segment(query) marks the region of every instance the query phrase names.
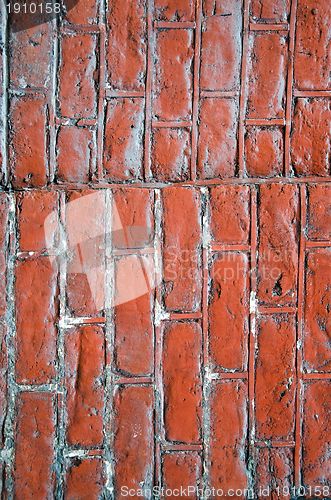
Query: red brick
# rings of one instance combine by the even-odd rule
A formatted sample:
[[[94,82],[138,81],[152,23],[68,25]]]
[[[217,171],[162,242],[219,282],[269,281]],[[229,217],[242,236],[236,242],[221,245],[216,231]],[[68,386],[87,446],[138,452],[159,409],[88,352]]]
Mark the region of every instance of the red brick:
[[[153,388],[145,386],[120,386],[115,395],[115,438],[114,442],[115,466],[115,494],[118,499],[126,498],[126,496],[121,494],[121,487],[125,486],[129,488],[140,489],[152,487],[153,477],[153,404]]]
[[[91,118],[95,116],[96,112],[96,82],[98,77],[97,72],[96,47],[96,37],[88,34],[77,34],[64,36],[61,45],[61,63],[59,75],[59,106],[62,116],[73,118]]]
[[[153,176],[156,181],[163,182],[172,181],[172,182],[188,180],[189,177],[190,161],[191,150],[190,145],[190,135],[188,131],[184,129],[169,129],[155,129],[153,135],[151,159]]]
[[[317,90],[330,89],[331,78],[330,74],[331,70],[330,59],[330,34],[329,29],[331,21],[331,13],[328,2],[324,0],[299,0],[297,11],[296,36],[294,67],[295,85],[300,89],[312,89]]]
[[[99,1],[97,0],[86,0],[83,2],[77,1],[73,7],[70,6],[70,3],[66,2],[70,9],[67,8],[67,13],[65,19],[69,22],[78,25],[83,25],[96,24],[98,19]]]
[[[98,500],[101,496],[105,480],[102,467],[102,461],[98,459],[87,459],[85,460],[75,460],[71,465],[67,473],[66,480],[65,496],[66,500]]]
[[[195,443],[199,441],[201,430],[201,410],[202,384],[200,374],[200,359],[202,346],[200,325],[196,323],[171,322],[167,324],[164,329],[163,362],[163,380],[165,403],[165,425],[166,439],[170,441],[177,441],[187,443]]]
[[[18,383],[49,383],[55,375],[56,341],[57,332],[55,324],[58,316],[58,293],[57,272],[54,260],[53,264],[48,257],[41,257],[34,260],[18,261],[16,268],[16,328],[17,332],[16,339],[17,358],[16,363],[16,377]]]
[[[51,68],[52,46],[52,24],[48,22],[39,22],[43,19],[39,12],[37,25],[31,25],[29,22],[29,27],[25,26],[23,30],[16,31],[10,30],[9,45],[10,57],[9,76],[11,85],[21,88],[30,87],[50,87],[52,77]],[[16,15],[12,16],[12,27],[16,30],[17,27],[23,24],[23,19],[18,19],[25,16],[22,12],[21,16]],[[32,22],[31,14],[28,15]],[[34,17],[37,22],[36,15]]]
[[[217,384],[212,391],[211,400],[210,463],[210,486],[216,488],[222,488],[225,492],[231,488],[242,489],[247,487],[245,459],[247,424],[247,389],[245,383],[241,381],[225,381]]]
[[[303,457],[302,466],[303,484],[310,487],[327,485],[331,488],[331,483],[330,479],[331,475],[329,454],[331,439],[331,432],[329,423],[331,416],[331,392],[330,381],[317,381],[306,385],[305,390],[304,406],[303,413],[304,417],[303,422]],[[330,495],[327,492],[326,497]]]
[[[229,185],[213,187],[210,190],[211,232],[213,241],[225,244],[247,244],[249,240],[250,221],[249,217],[250,203],[249,199],[250,195],[249,187],[245,186],[234,186]]]
[[[221,2],[209,1],[204,2],[204,11],[205,17],[202,28],[201,67],[201,72],[200,85],[202,89],[215,90],[233,90],[239,88],[240,78],[241,54],[242,41],[241,40],[242,18],[242,4],[241,0],[226,0]]]
[[[52,498],[54,494],[54,473],[53,469],[55,429],[55,412],[53,395],[49,393],[26,392],[18,395],[15,432],[16,449],[14,471],[15,486],[14,489],[14,496],[19,500],[30,498],[40,499]]]
[[[331,186],[325,185],[313,185],[308,187],[308,238],[315,240],[331,240]]]
[[[71,127],[61,127],[58,134],[57,141],[57,180],[60,182],[67,182],[88,183],[95,170],[95,133],[91,130],[87,128]]]
[[[194,21],[195,5],[194,0],[155,0],[154,4],[155,14],[155,18],[159,20],[170,21]]]
[[[295,386],[294,382],[295,370],[296,336],[294,315],[272,315],[259,319],[258,324],[256,367],[255,395],[256,417],[256,433],[259,438],[264,439],[284,440],[293,438],[294,424]]]
[[[51,251],[56,245],[58,238],[58,210],[59,206],[58,197],[58,193],[54,192],[38,191],[32,191],[17,194],[17,210],[18,226],[20,250],[24,252],[35,251],[33,252]]]
[[[151,316],[152,312],[153,290],[152,285],[148,280],[148,275],[153,273],[153,257],[130,255],[117,260],[115,264],[115,299],[116,305],[114,313],[115,333],[115,357],[117,370],[127,375],[147,375],[151,373],[153,368],[153,329]]]
[[[20,188],[31,187],[40,187],[45,186],[47,179],[48,160],[46,150],[46,109],[45,102],[43,97],[34,97],[26,96],[24,97],[14,98],[11,102],[10,124],[11,128],[11,138],[9,146],[9,164],[11,171],[11,176],[14,187]]]
[[[146,66],[146,9],[145,0],[137,0],[134,2],[123,2],[120,0],[113,0],[109,6],[107,19],[109,29],[107,51],[107,59],[109,78],[109,82],[112,88],[122,90],[142,90],[144,85]]]
[[[202,472],[201,456],[197,453],[171,453],[163,455],[162,473],[163,471],[163,487],[171,490],[175,494],[182,488],[187,490],[188,487],[201,487],[200,480]],[[186,494],[187,498],[195,499],[199,498],[194,493]],[[176,495],[180,497],[185,495]]]
[[[155,69],[154,90],[154,101],[153,110],[156,117],[161,120],[187,120],[191,118],[192,104],[192,75],[191,68],[193,56],[193,37],[190,30],[165,30],[158,32],[157,39],[157,49]]]
[[[331,254],[330,249],[320,249],[308,253],[306,273],[306,289],[305,312],[304,345],[304,365],[309,370],[316,370],[320,372],[331,372],[331,351],[330,340],[331,318],[330,308],[331,298]]]
[[[283,449],[259,448],[256,461],[256,490],[262,493],[264,492],[270,500],[278,500],[279,498],[290,499],[290,495],[286,495],[285,493],[294,487],[293,480],[293,451],[286,448]]]
[[[254,127],[249,128],[245,137],[245,147],[246,169],[249,176],[267,178],[265,177],[281,176],[283,169],[283,134],[280,129],[268,128],[263,129]]]
[[[247,345],[249,325],[248,319],[249,313],[249,263],[246,255],[237,253],[224,253],[218,255],[214,260],[210,274],[212,279],[210,296],[209,315],[210,353],[212,362],[223,369],[244,371],[247,365],[248,349]]]
[[[143,139],[144,109],[144,103],[143,99],[115,99],[108,102],[105,128],[104,167],[106,178],[117,181],[138,179],[142,179]]]
[[[8,360],[6,340],[7,332],[7,328],[5,324],[0,323],[0,382],[0,445],[1,449],[4,445],[5,439],[5,434],[4,430],[5,421],[7,414],[7,380]],[[0,492],[1,494],[1,487]]]
[[[288,18],[290,10],[290,0],[252,0],[250,8],[250,12],[252,17],[254,21],[261,22],[280,23],[288,21]]]
[[[253,37],[250,57],[251,61],[249,72],[247,115],[251,118],[279,118],[284,116],[285,87],[286,79],[287,49],[287,45],[286,38],[279,36],[279,34],[258,34]]]
[[[231,99],[220,99],[208,98],[202,100],[200,111],[197,169],[199,178],[207,179],[219,177],[222,178],[233,177],[235,173],[237,161],[237,123],[238,111],[236,102]]]
[[[198,192],[193,189],[171,187],[163,190],[164,222],[164,249],[163,256],[164,300],[167,309],[173,311],[195,311],[199,309],[201,285],[199,263],[200,265],[200,239],[201,235],[200,216],[200,202]],[[184,220],[190,220],[190,225],[183,224]]]
[[[328,176],[330,171],[330,123],[331,114],[330,107],[330,102],[325,99],[296,99],[292,128],[292,139],[291,143],[292,161],[293,168],[297,176],[313,175],[322,176]]]
[[[266,304],[291,305],[295,304],[296,298],[297,276],[298,246],[298,186],[271,184],[260,186],[259,232],[258,259],[258,297],[261,302]]]
[[[104,333],[101,327],[94,326],[85,326],[68,333],[65,339],[65,373],[67,420],[66,426],[67,440],[70,445],[91,446],[102,445],[103,437],[103,426],[104,370],[105,348]]]
[[[0,193],[0,317],[5,314],[6,308],[6,287],[7,283],[6,279],[7,261],[7,242],[8,236],[9,210],[9,200],[7,194],[4,193]]]

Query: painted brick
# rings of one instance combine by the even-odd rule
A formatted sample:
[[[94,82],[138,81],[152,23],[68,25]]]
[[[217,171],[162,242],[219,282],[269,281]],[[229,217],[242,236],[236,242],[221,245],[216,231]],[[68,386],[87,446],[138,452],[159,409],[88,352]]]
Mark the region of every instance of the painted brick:
[[[69,7],[66,14],[65,19],[70,23],[78,25],[85,25],[96,24],[98,17],[99,4],[99,0],[85,0],[83,3],[79,1],[72,6],[66,2]]]
[[[260,187],[259,231],[258,260],[258,297],[261,302],[267,304],[287,305],[295,304],[296,298],[298,252],[298,190],[296,186],[288,185],[269,184]]]
[[[153,480],[153,404],[153,391],[152,387],[140,386],[120,386],[115,394],[115,431],[114,450],[116,463],[115,470],[115,490],[116,498],[122,499],[126,497],[121,494],[121,487],[125,486],[136,489],[143,488],[151,488]]]
[[[81,460],[77,459],[71,464],[66,477],[65,498],[68,500],[75,500],[79,498],[81,500],[98,500],[101,496],[105,481],[101,459],[91,459]]]
[[[48,162],[46,150],[46,141],[47,137],[46,126],[46,109],[45,102],[43,97],[32,97],[27,96],[14,98],[11,103],[10,116],[10,122],[11,130],[9,148],[9,163],[13,185],[18,188],[37,187],[41,187],[45,186],[47,179]]]
[[[305,321],[304,336],[304,365],[308,371],[331,372],[331,349],[329,337],[330,333],[331,323],[330,305],[331,301],[331,253],[330,249],[320,249],[309,253],[307,258],[306,279]]]
[[[156,19],[166,21],[194,21],[195,6],[195,2],[192,0],[155,0],[154,4],[155,16]]]
[[[188,130],[182,129],[155,129],[153,133],[153,137],[151,159],[153,176],[156,181],[163,182],[171,181],[174,182],[187,180],[189,177],[191,151],[190,144],[190,135]]]
[[[15,283],[16,299],[16,347],[17,351],[16,366],[16,378],[18,383],[48,383],[55,377],[56,342],[57,332],[55,324],[58,318],[58,288],[56,262],[51,262],[48,257],[41,257],[33,260],[19,261],[16,266],[16,279]]]
[[[193,311],[198,310],[200,302],[201,279],[199,270],[200,258],[200,239],[201,235],[200,218],[200,202],[198,192],[193,189],[171,187],[163,190],[162,194],[164,213],[164,236],[163,267],[164,289],[164,302],[167,309],[173,311]],[[185,227],[182,223],[185,219],[190,220],[190,225]]]
[[[295,367],[296,336],[295,325],[295,316],[274,315],[260,318],[258,322],[256,365],[255,397],[256,415],[256,429],[257,437],[263,439],[285,440],[293,438],[294,424],[295,384],[294,385]]]
[[[245,147],[246,169],[249,176],[262,178],[278,176],[282,175],[283,167],[283,132],[279,129],[267,128],[263,129],[254,127],[250,127],[247,131],[245,138]]]
[[[96,96],[97,64],[96,51],[97,41],[95,36],[87,34],[78,34],[63,36],[61,45],[61,63],[59,73],[59,94],[58,98],[59,109],[62,116],[72,118],[91,118],[95,116],[96,112]]]
[[[120,0],[114,0],[109,6],[107,15],[108,29],[107,61],[109,76],[109,82],[112,88],[122,90],[139,90],[143,89],[144,85],[146,66],[146,9],[145,0],[138,0],[134,2],[123,2]]]
[[[260,448],[257,455],[256,462],[256,470],[257,482],[256,480],[257,491],[268,495],[269,500],[278,500],[280,497],[280,493],[282,493],[281,498],[290,499],[290,495],[284,493],[294,487],[293,474],[293,451],[287,448],[280,449]]]
[[[61,127],[58,133],[57,140],[57,170],[56,177],[59,182],[67,182],[88,183],[95,171],[96,164],[95,153],[95,133],[91,130],[87,128],[73,127]]]
[[[163,475],[163,487],[173,491],[181,488],[185,489],[192,486],[201,487],[200,478],[202,473],[201,456],[197,453],[170,453],[164,455],[162,467]],[[194,494],[190,494],[189,498],[194,499],[199,498]]]
[[[38,498],[36,499],[48,498],[52,498],[54,493],[54,470],[53,470],[55,430],[55,416],[54,399],[52,393],[23,392],[18,396],[16,412],[15,438],[16,442],[16,448],[14,474],[15,486],[14,494],[16,499]]]
[[[108,102],[105,128],[104,163],[105,176],[112,180],[122,181],[132,179],[142,179],[143,137],[144,103],[143,99],[116,99]]]
[[[0,345],[1,349],[0,354],[0,447],[3,448],[5,441],[5,433],[4,431],[5,421],[7,414],[7,395],[8,385],[7,381],[8,359],[7,347],[6,343],[7,331],[6,325],[0,322]]]
[[[165,425],[166,439],[170,441],[177,441],[187,443],[199,442],[201,430],[201,408],[202,384],[200,376],[201,336],[201,327],[196,323],[187,323],[173,322],[166,325],[164,329],[163,362],[163,378],[165,405]]]
[[[308,187],[308,235],[309,239],[318,240],[331,240],[331,187],[327,185],[314,185]]]
[[[4,315],[6,311],[6,289],[7,281],[6,277],[7,263],[7,246],[9,223],[9,199],[7,194],[1,192],[0,197],[0,279],[0,317]]]
[[[67,412],[67,440],[70,445],[91,446],[102,445],[103,437],[103,424],[104,374],[105,348],[104,333],[101,327],[85,326],[74,330],[66,335],[65,342],[65,382],[67,394],[66,404]]]
[[[238,488],[243,489],[247,487],[245,457],[247,422],[247,389],[245,383],[241,381],[228,381],[219,383],[212,388],[211,401],[210,444],[210,486],[216,488],[222,488],[225,492],[231,488]]]
[[[242,0],[227,0],[222,2],[204,1],[203,6],[205,17],[202,28],[201,69],[201,74],[200,85],[202,89],[213,90],[233,90],[238,88],[240,83],[241,50],[242,46],[241,36],[242,22]]]
[[[193,38],[192,33],[188,30],[167,30],[158,32],[157,41],[156,65],[154,83],[154,98],[153,111],[155,116],[161,120],[187,120],[191,118],[192,104],[192,77],[191,68],[193,56],[193,47],[192,49]]]
[[[317,381],[306,385],[305,389],[303,429],[303,461],[302,466],[303,484],[307,486],[331,486],[330,477],[331,477],[330,462],[327,457],[329,453],[331,440],[331,434],[329,422],[331,415],[331,398],[330,381]]]
[[[290,10],[290,0],[252,0],[250,8],[250,12],[253,20],[258,22],[275,23],[284,22],[288,21],[288,18]]]
[[[213,262],[210,274],[211,278],[211,285],[209,309],[209,344],[211,360],[213,364],[227,370],[235,370],[244,371],[247,366],[248,349],[249,283],[249,263],[246,255],[237,253],[223,253],[217,255]]]
[[[296,87],[300,89],[310,89],[319,90],[331,88],[330,41],[330,33],[329,28],[331,20],[331,14],[328,3],[323,0],[299,0],[297,11],[296,39],[294,63],[294,74]]]
[[[282,37],[277,34],[257,34],[251,41],[251,59],[249,71],[248,92],[247,114],[249,118],[279,118],[284,116],[285,102],[286,67],[287,61],[287,45],[286,38]]]
[[[330,102],[324,99],[297,99],[295,105],[292,126],[292,139],[291,143],[292,147],[292,163],[295,174],[299,176],[313,175],[322,176],[328,176],[330,172],[330,119],[331,115]]]
[[[236,101],[228,99],[220,99],[208,98],[202,100],[200,113],[197,169],[199,178],[207,179],[219,177],[222,178],[234,177],[235,175],[237,160],[237,123],[238,111]]]

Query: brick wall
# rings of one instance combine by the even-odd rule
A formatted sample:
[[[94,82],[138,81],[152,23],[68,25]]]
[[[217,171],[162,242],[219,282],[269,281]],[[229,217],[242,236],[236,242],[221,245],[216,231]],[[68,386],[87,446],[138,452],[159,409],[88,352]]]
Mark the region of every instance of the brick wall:
[[[124,499],[127,488],[144,489],[144,498],[157,498],[146,491],[156,485],[171,489],[196,485],[200,489],[189,498],[212,498],[211,488],[218,489],[218,497],[255,498],[287,498],[331,498],[330,361],[331,262],[330,105],[330,10],[327,0],[108,0],[82,0],[56,18],[18,31],[1,3],[0,59],[1,63],[0,324],[1,351],[0,362],[0,460],[2,498]]]

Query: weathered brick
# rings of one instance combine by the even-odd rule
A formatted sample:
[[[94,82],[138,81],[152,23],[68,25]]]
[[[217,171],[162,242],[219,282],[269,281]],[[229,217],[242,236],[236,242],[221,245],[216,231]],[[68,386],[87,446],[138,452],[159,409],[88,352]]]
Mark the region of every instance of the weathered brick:
[[[6,340],[7,333],[7,329],[6,324],[0,323],[0,382],[0,447],[2,448],[4,444],[5,440],[5,434],[4,430],[5,421],[7,414],[7,392],[8,388],[7,383],[8,358]],[[0,490],[1,493],[1,487]]]
[[[210,274],[212,280],[211,285],[209,311],[209,332],[210,338],[209,342],[211,361],[215,365],[225,369],[244,371],[247,365],[248,350],[249,310],[249,263],[246,255],[237,253],[224,253],[216,256],[213,262]]]
[[[95,116],[96,112],[96,99],[97,95],[96,91],[97,69],[96,49],[97,41],[94,35],[87,34],[63,35],[61,42],[61,63],[59,71],[59,109],[62,116],[72,118],[91,118]]]
[[[58,241],[59,222],[58,218],[59,200],[58,193],[54,192],[40,191],[31,191],[17,194],[17,211],[19,242],[20,250],[24,252],[32,252],[52,251],[55,247]]]
[[[256,415],[256,433],[259,438],[264,439],[284,440],[293,438],[294,424],[295,386],[294,382],[295,370],[296,337],[294,316],[278,315],[261,317],[258,322],[256,365],[255,397]]]
[[[78,498],[81,500],[95,500],[100,499],[105,481],[101,459],[92,459],[81,460],[77,459],[72,462],[66,476],[65,497],[68,500],[77,500]]]
[[[249,242],[250,220],[249,216],[250,204],[250,192],[249,187],[245,186],[218,186],[210,188],[210,223],[212,239],[217,242],[225,244],[246,244]]]
[[[250,127],[247,132],[245,138],[245,149],[246,169],[249,176],[256,177],[260,177],[264,178],[268,177],[281,176],[283,169],[283,134],[280,129],[272,128],[264,128]]]
[[[61,127],[57,137],[57,168],[56,177],[59,182],[67,182],[88,183],[95,171],[96,160],[95,157],[95,134],[93,130],[87,128],[77,127]]]
[[[153,135],[151,158],[152,171],[154,179],[159,182],[170,181],[174,182],[187,180],[189,178],[190,160],[191,151],[190,144],[190,135],[188,131],[184,129],[170,129],[158,129],[154,130]]]
[[[104,372],[105,348],[104,333],[101,327],[93,326],[84,326],[68,333],[65,339],[65,375],[67,420],[66,425],[67,440],[70,445],[91,446],[97,446],[102,444],[103,436],[103,424]]]
[[[295,85],[300,89],[312,89],[316,90],[331,89],[330,41],[331,40],[329,27],[331,22],[331,13],[328,2],[324,0],[299,0],[297,11],[296,36],[294,67]]]
[[[259,448],[256,459],[256,490],[260,493],[260,497],[262,497],[262,493],[271,500],[278,500],[279,498],[290,499],[290,495],[285,493],[294,487],[293,475],[294,463],[292,450],[285,448],[281,449],[269,448]]]
[[[215,90],[234,90],[239,87],[240,79],[241,54],[242,46],[241,36],[242,22],[242,0],[226,0],[222,2],[208,1],[203,2],[205,18],[202,25],[201,70],[200,85],[202,89]]]
[[[163,262],[164,294],[164,302],[167,309],[173,311],[195,311],[199,309],[200,301],[201,282],[199,265],[200,261],[200,239],[201,235],[200,216],[200,202],[198,193],[195,189],[170,187],[163,190],[162,195],[164,210],[164,239]],[[183,225],[182,220],[190,220],[190,225]]]
[[[58,317],[58,288],[56,262],[52,263],[48,257],[18,261],[16,268],[15,290],[16,294],[16,348],[17,352],[16,365],[16,378],[18,383],[49,383],[55,375],[56,342],[57,332],[55,324]]]
[[[193,36],[190,30],[166,30],[158,32],[157,39],[157,48],[155,72],[154,85],[154,98],[153,111],[155,116],[161,120],[187,120],[191,118],[192,104],[192,68],[193,50],[192,46],[193,40]]]
[[[175,493],[182,488],[187,490],[188,487],[196,487],[200,486],[200,479],[202,472],[201,456],[197,453],[171,453],[163,455],[162,473],[163,471],[163,486],[171,491],[171,490]],[[195,499],[199,498],[196,495],[191,493],[190,495],[186,495],[188,498]],[[179,496],[185,496],[183,495],[176,495]]]
[[[293,169],[298,176],[312,175],[323,176],[328,176],[330,173],[330,135],[331,129],[330,124],[331,112],[329,100],[323,99],[297,99],[295,104],[292,128],[291,153]]]
[[[325,185],[312,185],[308,187],[308,238],[315,240],[331,240],[331,186]]]
[[[200,441],[202,412],[201,408],[202,384],[200,375],[201,339],[201,329],[198,323],[171,322],[166,325],[164,329],[163,362],[163,380],[165,404],[165,423],[166,439],[170,441],[177,441],[187,443],[195,443]]]
[[[287,42],[285,37],[279,36],[279,34],[263,34],[256,34],[251,42],[251,49],[249,69],[248,92],[247,114],[251,118],[279,118],[284,116],[285,102],[286,67],[287,61]]]
[[[331,303],[331,253],[330,249],[320,249],[309,253],[307,258],[306,279],[305,321],[304,334],[304,366],[308,371],[331,372],[331,352],[330,339],[331,317],[330,305]]]
[[[244,382],[240,381],[228,381],[218,383],[213,387],[211,396],[210,451],[210,486],[216,488],[222,488],[225,492],[231,488],[247,488],[247,483],[245,458],[247,423],[247,388]]]
[[[8,195],[4,193],[0,193],[0,317],[4,315],[6,311],[6,288],[7,282],[6,278],[7,264],[7,256],[8,254],[7,247],[9,227],[9,200]]]
[[[145,0],[138,0],[134,2],[123,2],[120,0],[114,0],[109,4],[107,18],[109,30],[108,32],[107,59],[109,78],[109,82],[112,88],[122,90],[139,90],[143,89],[144,85],[146,66],[146,9]]]
[[[261,302],[267,304],[286,305],[295,304],[296,298],[298,250],[298,190],[297,186],[287,184],[287,185],[270,184],[261,186],[259,200],[259,216],[258,273],[258,297]]]
[[[154,404],[153,399],[153,388],[144,386],[120,386],[117,390],[115,396],[115,412],[114,451],[116,464],[115,467],[115,490],[116,498],[121,499],[126,497],[121,494],[121,487],[124,486],[136,489],[151,488],[153,480],[153,408]]]
[[[220,99],[208,98],[202,100],[200,111],[197,169],[199,177],[205,179],[220,177],[221,178],[234,177],[236,169],[237,159],[237,126],[238,108],[235,100],[231,99]]]
[[[18,188],[35,187],[41,187],[45,186],[47,179],[48,162],[46,148],[47,131],[46,130],[46,109],[44,97],[34,97],[26,96],[24,97],[16,97],[11,101],[10,114],[10,124],[11,130],[9,148],[9,164],[11,171],[11,176],[13,185]]]
[[[97,24],[99,5],[99,0],[86,0],[83,2],[77,1],[72,7],[72,2],[66,2],[69,8],[67,8],[67,12],[65,16],[65,20],[72,24],[81,25]]]
[[[170,21],[190,21],[194,20],[195,6],[194,0],[155,0],[154,5],[155,14],[155,18],[159,20]]]
[[[115,99],[109,101],[107,107],[105,130],[105,135],[104,156],[103,154],[105,176],[112,180],[132,180],[142,178],[143,142],[144,104],[143,99]]]
[[[288,18],[290,10],[290,0],[251,0],[250,11],[252,17],[254,21],[260,22],[279,23],[288,21]]]
[[[24,392],[18,395],[16,412],[15,435],[16,448],[14,472],[14,496],[18,499],[36,498],[37,499],[52,498],[54,494],[54,470],[53,470],[55,430],[55,416],[54,399],[52,393]]]
[[[331,416],[331,392],[330,381],[317,381],[305,385],[305,391],[303,415],[303,453],[302,468],[303,484],[310,487],[327,485],[331,488],[331,470],[329,457],[331,442],[331,432],[329,423]],[[329,496],[328,492],[325,496]]]

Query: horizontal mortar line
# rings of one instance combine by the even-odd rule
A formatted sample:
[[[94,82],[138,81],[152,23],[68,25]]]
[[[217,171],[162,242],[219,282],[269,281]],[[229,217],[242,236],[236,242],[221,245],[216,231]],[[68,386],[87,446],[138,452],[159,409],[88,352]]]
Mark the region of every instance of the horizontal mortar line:
[[[202,90],[200,93],[200,97],[205,98],[220,98],[235,97],[239,97],[239,92],[237,91],[218,91],[206,90]]]
[[[179,313],[173,312],[169,313],[169,317],[167,318],[163,318],[166,320],[184,320],[197,319],[201,319],[202,317],[202,312],[198,311],[199,312],[184,313],[186,312]]]
[[[108,98],[144,98],[145,96],[145,91],[121,90],[117,90],[105,89],[105,97]]]
[[[176,21],[154,21],[154,27],[157,29],[194,29],[196,28],[196,24],[195,22],[185,21],[180,22]]]
[[[293,94],[295,98],[296,97],[331,97],[331,90],[294,90]]]
[[[306,248],[306,249],[315,248],[327,248],[331,247],[331,241],[312,241],[306,240],[305,244]]]
[[[153,120],[152,123],[152,128],[187,128],[192,126],[192,122],[190,121],[159,121]]]
[[[162,451],[198,451],[198,452],[203,450],[203,445],[201,444],[180,444],[162,443],[161,445]]]
[[[246,125],[267,126],[285,126],[285,118],[279,118],[281,119],[276,118],[272,119],[262,118],[247,118],[245,119],[245,123]]]
[[[105,324],[106,322],[106,318],[102,317],[83,317],[79,318],[79,317],[75,318],[69,317],[63,317],[60,319],[59,326],[62,328],[69,328],[73,326],[78,326],[94,324]]]
[[[70,24],[66,24],[61,26],[60,27],[60,33],[65,35],[70,34],[68,35],[73,34],[81,32],[85,33],[98,34],[102,31],[102,26],[96,25],[84,25]]]
[[[211,250],[214,252],[218,252],[222,251],[224,252],[239,251],[246,252],[250,251],[250,245],[246,244],[239,244],[227,245],[214,242],[216,243],[211,243]]]
[[[60,252],[56,253],[55,251],[54,253],[43,251],[18,251],[16,255],[16,258],[20,260],[32,259],[36,259],[41,257],[45,257],[54,258],[58,257]]]
[[[263,23],[258,23],[250,22],[249,27],[250,31],[288,31],[290,26],[286,23],[279,23],[271,24]]]
[[[18,383],[15,382],[14,384],[18,392],[46,392],[59,393],[64,391],[63,387],[57,383],[41,384]]]
[[[295,442],[293,441],[281,441],[265,440],[267,441],[260,440],[256,440],[254,444],[258,447],[275,448],[292,447],[290,448],[295,447]]]
[[[147,384],[153,384],[154,382],[154,378],[150,376],[140,377],[119,377],[118,374],[114,374],[114,383],[123,385],[124,384],[128,385]]]
[[[311,373],[303,373],[302,376],[303,380],[331,380],[331,373],[319,373],[313,372]]]
[[[104,450],[99,448],[97,449],[86,449],[82,448],[78,449],[68,448],[64,448],[62,453],[63,453],[64,458],[71,458],[88,457],[103,456],[104,454]]]
[[[48,91],[46,88],[34,87],[15,87],[11,86],[8,90],[9,94],[29,95],[33,95],[34,94],[38,95],[42,94],[45,96]]]
[[[121,249],[113,249],[111,253],[115,256],[119,256],[138,255],[147,255],[154,254],[156,250],[152,247],[147,247],[145,248],[141,248],[139,249],[135,248],[129,249],[131,248]]]
[[[63,117],[56,117],[55,120],[55,124],[58,126],[82,126],[80,127],[89,126],[93,127],[97,126],[97,119],[93,118],[87,118],[75,119]]]
[[[229,372],[217,371],[213,370],[213,372],[208,377],[212,380],[226,380],[239,379],[243,379],[243,380],[248,378],[248,373],[247,371],[241,372]]]
[[[257,309],[257,313],[260,314],[282,314],[286,313],[291,314],[296,314],[297,310],[298,309],[294,306],[282,306],[278,307],[260,306]]]

